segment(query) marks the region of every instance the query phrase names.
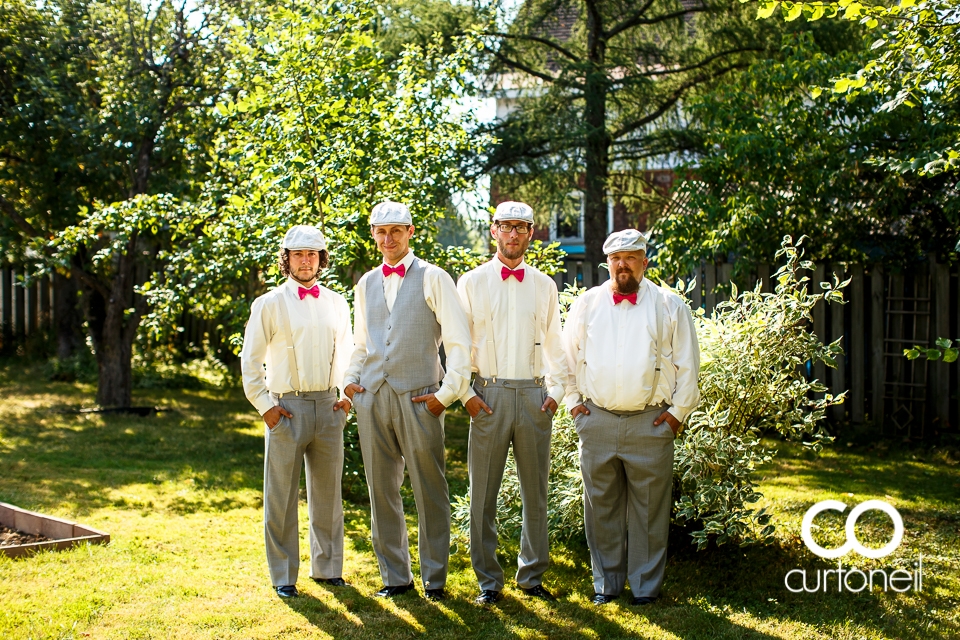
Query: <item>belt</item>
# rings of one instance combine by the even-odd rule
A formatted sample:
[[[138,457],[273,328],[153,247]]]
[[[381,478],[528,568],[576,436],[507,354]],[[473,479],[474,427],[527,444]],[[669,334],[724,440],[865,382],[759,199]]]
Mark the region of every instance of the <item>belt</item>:
[[[667,408],[667,402],[662,402],[655,405],[648,405],[640,409],[628,411],[618,411],[605,408],[598,405],[589,400],[585,400],[584,404],[589,405],[590,408],[595,408],[620,417],[630,417],[658,410],[661,411]]]
[[[335,393],[336,388],[331,388],[331,389],[320,391],[292,391],[281,393],[270,393],[278,399],[282,398],[286,395],[287,396],[294,395],[306,399],[311,399],[318,398],[331,393]]]
[[[473,382],[475,384],[479,384],[483,387],[491,387],[514,388],[518,389],[525,388],[543,388],[543,378],[525,379],[486,378],[476,375]]]

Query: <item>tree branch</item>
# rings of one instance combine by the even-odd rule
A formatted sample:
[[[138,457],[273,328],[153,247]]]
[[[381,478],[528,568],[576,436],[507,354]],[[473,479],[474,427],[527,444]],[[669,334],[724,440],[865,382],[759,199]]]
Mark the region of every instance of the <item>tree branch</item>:
[[[549,47],[560,53],[569,59],[578,62],[579,60],[572,52],[558,44],[548,39],[540,37],[527,35],[521,35],[498,32],[484,32],[479,35],[501,38],[505,39],[522,40],[536,42]],[[464,33],[456,35],[465,35]]]
[[[509,67],[516,70],[521,71],[549,83],[567,87],[584,88],[581,84],[565,80],[537,71],[531,67],[517,61],[511,59],[499,52],[494,52],[494,56],[504,64]]]
[[[629,16],[609,30],[604,33],[605,37],[609,39],[614,37],[620,33],[634,26],[636,20],[642,19],[643,15],[648,11],[653,4],[654,0],[645,0],[647,1]]]
[[[759,47],[742,47],[721,52],[711,55],[697,63],[684,67],[679,67],[671,69],[653,70],[629,76],[611,83],[611,86],[625,86],[635,79],[669,75],[691,71],[705,67],[716,60],[721,58],[739,53],[754,52],[762,51],[763,49]]]
[[[0,194],[0,209],[11,218],[18,227],[25,233],[33,237],[39,237],[41,234],[24,218],[18,213],[15,206],[11,202]]]
[[[692,14],[710,11],[712,7],[703,6],[699,7],[693,7],[686,9],[648,18],[637,17],[628,24],[622,23],[615,28],[615,33],[608,34],[607,38],[610,38],[626,29],[642,25],[649,25],[656,24],[683,17]]]
[[[612,138],[617,139],[648,124],[663,115],[679,101],[688,90],[702,83],[719,77],[736,69],[745,68],[748,64],[742,63],[725,67],[712,74],[701,74],[679,86],[655,111],[650,114],[623,126],[612,134]]]

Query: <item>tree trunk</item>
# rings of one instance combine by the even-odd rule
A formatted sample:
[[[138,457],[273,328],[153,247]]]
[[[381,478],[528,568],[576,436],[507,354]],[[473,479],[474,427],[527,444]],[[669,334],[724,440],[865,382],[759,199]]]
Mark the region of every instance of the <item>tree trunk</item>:
[[[606,102],[608,82],[604,67],[605,61],[605,41],[603,37],[601,17],[592,3],[588,3],[587,26],[587,44],[590,65],[585,80],[585,97],[584,120],[586,125],[584,199],[584,226],[585,260],[594,265],[605,261],[602,246],[607,234],[607,183],[609,167],[609,150],[611,142],[606,125]]]
[[[102,407],[130,407],[132,398],[132,347],[145,307],[142,299],[134,302],[135,292],[137,234],[133,233],[119,260],[111,282],[100,280],[97,288],[88,288],[85,292],[85,308],[90,334],[95,347],[99,375],[97,395],[97,404]]]
[[[54,293],[53,310],[57,343],[57,358],[62,360],[72,357],[80,351],[84,343],[84,339],[82,323],[82,314],[79,306],[78,291],[76,278],[66,277],[54,271],[53,280],[53,289]]]

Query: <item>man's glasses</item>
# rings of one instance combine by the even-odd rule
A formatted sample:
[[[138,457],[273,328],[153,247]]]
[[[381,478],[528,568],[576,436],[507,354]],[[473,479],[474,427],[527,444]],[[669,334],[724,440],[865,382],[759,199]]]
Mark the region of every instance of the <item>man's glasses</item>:
[[[508,234],[516,230],[519,235],[527,235],[530,231],[531,227],[527,224],[518,225],[506,223],[498,223],[496,226],[501,233]]]

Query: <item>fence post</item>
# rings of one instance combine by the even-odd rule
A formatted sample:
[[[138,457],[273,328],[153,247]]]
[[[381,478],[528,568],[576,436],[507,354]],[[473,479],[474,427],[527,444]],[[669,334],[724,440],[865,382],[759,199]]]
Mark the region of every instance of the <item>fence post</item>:
[[[765,263],[761,263],[757,265],[757,274],[758,278],[761,282],[761,293],[770,293],[774,290],[770,278],[770,265]]]
[[[14,321],[12,287],[12,269],[6,265],[0,268],[0,331],[2,331],[2,348],[3,352],[7,353],[11,352],[13,341],[13,323]]]
[[[813,311],[814,333],[821,342],[827,343],[826,324],[826,303],[821,299],[815,305]],[[823,290],[820,284],[825,280],[825,265],[821,264],[816,264],[813,276],[813,291],[818,294],[822,294]],[[821,384],[826,385],[826,365],[822,362],[818,362],[814,364],[813,372],[814,378],[818,380]],[[823,396],[817,393],[818,398]]]
[[[50,276],[43,276],[40,280],[39,284],[40,290],[40,313],[39,324],[41,329],[52,332],[53,327],[51,313],[52,306],[51,302],[52,290],[52,284]]]
[[[724,262],[719,267],[718,282],[724,285],[728,285],[732,283],[732,264]],[[723,294],[720,299],[722,301],[731,299],[730,293],[732,292],[732,288],[731,290]]]
[[[844,391],[846,380],[846,359],[849,354],[848,349],[849,340],[843,340],[841,344],[845,354],[836,360],[837,367],[831,370],[831,393],[835,396]],[[844,332],[844,306],[839,304],[831,304],[830,309],[831,322],[830,341],[832,342],[845,337]],[[845,414],[845,405],[834,405],[831,409],[831,417],[836,422],[842,421]],[[843,264],[835,263],[831,265],[833,273],[837,274],[841,281],[845,278],[845,269]]]
[[[23,287],[17,285],[16,281],[17,271],[13,270],[11,275],[12,283],[11,289],[14,297],[14,330],[15,340],[22,341],[26,334],[26,328],[25,317],[26,313],[25,296],[25,291]]]
[[[588,289],[594,285],[594,281],[593,264],[586,260],[582,262],[582,268],[584,287]]]
[[[702,274],[703,261],[701,261],[697,269],[691,278],[695,278],[695,287],[691,293],[691,302],[694,310],[702,307],[703,299],[702,291],[704,284]]]
[[[949,307],[950,277],[948,265],[936,263],[935,259],[931,259],[931,269],[934,280],[933,310],[935,314],[935,332],[934,339],[941,337],[951,339],[957,337],[950,335],[950,311]],[[934,375],[935,403],[936,414],[940,424],[940,429],[945,429],[950,423],[950,399],[949,395],[950,365],[941,361],[936,363],[933,368]]]
[[[884,291],[885,283],[882,265],[873,265],[871,276],[871,368],[872,398],[871,419],[875,428],[882,433],[884,425],[884,377],[885,373],[884,352]]]
[[[864,347],[864,334],[867,328],[865,325],[864,268],[862,264],[852,266],[852,277],[850,293],[851,320],[849,336],[850,388],[851,392],[850,403],[850,418],[852,423],[859,425],[864,424],[865,378],[865,367],[866,355]]]
[[[39,328],[38,323],[39,310],[38,297],[38,283],[33,280],[25,282],[24,289],[26,305],[26,312],[25,335],[29,335],[37,332]]]
[[[705,310],[707,315],[711,317],[715,307],[716,297],[715,288],[717,283],[716,274],[716,264],[713,262],[707,262],[704,269],[705,273],[704,284]]]

